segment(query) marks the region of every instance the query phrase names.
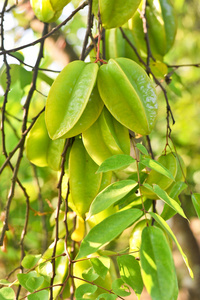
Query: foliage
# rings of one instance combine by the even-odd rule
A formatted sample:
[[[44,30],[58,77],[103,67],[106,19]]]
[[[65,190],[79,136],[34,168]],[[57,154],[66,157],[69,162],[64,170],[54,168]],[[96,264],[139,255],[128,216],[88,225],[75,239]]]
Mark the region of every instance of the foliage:
[[[186,17],[182,0],[176,0],[174,4],[169,0],[128,1],[89,0],[84,2],[76,1],[37,1],[13,3],[5,0],[1,8],[1,56],[3,60],[0,72],[1,99],[1,141],[0,168],[1,180],[0,197],[1,217],[0,256],[9,266],[1,280],[0,299],[99,299],[125,299],[133,291],[139,300],[145,287],[152,300],[177,299],[179,286],[171,248],[172,241],[179,251],[192,279],[193,273],[187,257],[167,221],[177,214],[189,221],[192,216],[200,216],[199,157],[198,122],[196,118],[198,111],[198,88],[199,64],[196,60],[196,48],[190,49],[180,38],[184,34],[191,39],[190,22],[183,28]],[[59,71],[55,71],[55,63],[45,43],[57,33],[67,41],[68,47],[67,53],[72,52],[81,59],[73,59]],[[41,37],[31,28],[34,21],[43,29]],[[18,24],[6,32],[7,17]],[[19,33],[12,47],[7,44],[7,39]],[[32,32],[31,43],[23,40]],[[188,16],[194,14],[189,5]],[[196,26],[198,18],[194,18],[192,26]],[[192,34],[193,44],[198,43]],[[192,127],[187,123],[191,119]]]

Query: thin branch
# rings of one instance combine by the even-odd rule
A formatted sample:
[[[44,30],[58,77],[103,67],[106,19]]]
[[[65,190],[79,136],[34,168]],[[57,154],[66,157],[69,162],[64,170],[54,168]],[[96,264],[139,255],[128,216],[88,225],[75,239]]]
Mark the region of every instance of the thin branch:
[[[16,152],[21,146],[23,142],[24,139],[31,129],[40,115],[41,115],[42,111],[43,113],[45,109],[44,107],[38,114],[36,117],[34,117],[32,122],[28,129],[25,130],[23,134],[22,132],[22,136],[20,140],[13,150],[10,152],[5,161],[2,165],[0,169],[0,174],[2,173],[4,169],[7,165],[13,156]],[[28,121],[27,122],[28,124]]]
[[[7,201],[5,211],[5,220],[3,225],[2,232],[0,238],[0,244],[2,244],[4,238],[5,232],[9,230],[8,225],[8,220],[10,208],[11,203],[14,195],[16,182],[17,182],[17,176],[19,169],[22,157],[23,157],[24,146],[26,135],[24,135],[25,130],[26,131],[27,127],[27,123],[29,108],[34,91],[35,91],[36,85],[37,76],[38,72],[37,67],[39,67],[40,62],[43,56],[43,54],[44,40],[42,40],[37,60],[36,62],[31,85],[26,101],[24,107],[24,114],[22,126],[22,137],[19,143],[18,144],[20,143],[19,150],[19,152],[16,164],[14,168],[13,173],[12,181]],[[46,34],[48,25],[46,24],[45,23],[43,32],[44,36]],[[10,157],[7,161],[7,164],[9,160],[10,162]]]
[[[75,14],[86,6],[88,5],[88,1],[84,1],[79,7],[73,11],[69,17],[61,23],[51,30],[51,31],[40,38],[31,43],[11,49],[7,50],[3,50],[0,54],[1,55],[7,54],[12,52],[16,52],[23,49],[33,46],[39,43],[44,42],[45,39],[52,35],[63,26],[67,24],[74,16]]]
[[[50,300],[53,300],[53,285],[54,279],[56,275],[56,268],[55,259],[53,259],[54,256],[55,258],[56,253],[57,243],[59,239],[59,219],[60,209],[62,202],[62,183],[65,172],[65,164],[66,154],[69,144],[69,139],[68,139],[65,144],[63,152],[61,156],[62,157],[61,162],[61,171],[57,187],[58,189],[58,202],[56,211],[55,222],[55,235],[53,251],[52,255],[52,275],[50,285],[52,286],[50,289]],[[71,259],[67,249],[66,250],[66,251],[69,261],[71,261]]]
[[[88,0],[88,12],[87,27],[84,41],[82,51],[80,58],[80,60],[84,60],[85,56],[86,46],[87,48],[88,40],[89,36],[92,36],[92,34],[91,30],[93,26],[93,22],[92,5],[92,1],[94,0]]]

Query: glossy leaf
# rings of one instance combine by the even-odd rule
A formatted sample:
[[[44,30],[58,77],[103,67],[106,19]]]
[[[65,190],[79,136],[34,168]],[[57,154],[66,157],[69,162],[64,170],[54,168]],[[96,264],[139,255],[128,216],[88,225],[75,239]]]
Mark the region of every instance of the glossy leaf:
[[[138,184],[136,181],[132,180],[122,180],[113,183],[105,188],[104,190],[99,193],[93,201],[90,207],[89,214],[88,218],[104,210],[125,196]]]
[[[180,200],[178,199],[178,195],[185,189],[187,188],[187,184],[183,182],[176,182],[173,186],[169,193],[169,196],[173,199],[178,203],[180,204]],[[177,213],[167,204],[165,204],[163,210],[161,214],[161,218],[162,217],[166,220],[167,220],[174,216]]]
[[[153,300],[157,300],[160,299],[165,300],[169,300],[176,299],[178,295],[178,287],[176,274],[172,254],[170,248],[162,230],[156,227],[145,227],[142,233],[142,241],[140,250],[140,254],[142,274],[144,284],[148,292]]]
[[[0,289],[0,299],[3,300],[11,300],[15,299],[15,294],[12,288],[8,287],[4,287]]]
[[[183,258],[184,261],[189,271],[191,277],[193,278],[193,273],[189,265],[187,257],[183,251],[176,237],[167,223],[162,217],[155,213],[151,212],[148,213],[163,227],[163,228],[169,235],[172,238],[176,245]]]
[[[34,267],[41,257],[41,255],[27,255],[23,258],[22,262],[22,266],[25,268],[30,269]]]
[[[121,168],[124,168],[135,162],[135,159],[130,156],[131,155],[121,154],[117,154],[119,155],[114,155],[106,159],[99,167],[96,173],[112,171],[117,170]]]
[[[151,185],[156,184],[160,186],[163,190],[165,190],[174,182],[176,174],[177,174],[177,162],[175,154],[171,152],[165,155],[161,155],[158,159],[158,161],[148,160],[148,159],[144,162],[147,166],[152,168],[145,182],[146,183]],[[156,195],[152,192],[151,191],[146,189],[142,186],[141,188],[141,192],[147,197],[153,199],[155,199]]]
[[[83,296],[86,300],[87,298],[84,297],[85,294],[91,295],[91,294],[95,293],[96,289],[97,291],[97,286],[86,283],[81,285],[76,289],[75,294],[76,300],[82,300],[83,298]]]
[[[118,297],[116,295],[108,293],[102,293],[104,294],[100,294],[96,299],[97,300],[114,300]]]
[[[110,59],[107,64],[102,65],[99,70],[97,80],[99,92],[101,97],[111,114],[122,124],[129,129],[143,135],[149,134],[153,129],[157,113],[157,98],[153,82],[149,78],[144,70],[136,63],[129,59],[123,58],[119,58],[115,59]]]
[[[144,147],[146,146],[141,145],[143,144],[137,143],[136,146],[140,151],[142,154],[143,152],[143,154],[148,156],[149,154],[146,148]]]
[[[145,183],[144,186],[145,187],[150,190],[154,192],[158,197],[159,198],[169,205],[172,208],[179,214],[183,217],[187,219],[183,210],[177,202],[173,199],[163,190],[157,185],[155,184],[154,183],[153,188],[149,185]]]
[[[46,108],[45,113],[45,117],[47,128],[49,134],[52,139],[57,139],[63,137],[67,132],[73,128],[80,118],[88,102],[96,81],[96,78],[98,70],[98,65],[93,63],[86,63],[82,61],[74,61],[69,64],[63,69],[54,82],[50,90],[47,100]]]
[[[139,262],[132,256],[130,255],[122,255],[117,257],[117,262],[119,267],[120,275],[124,282],[130,286],[135,292],[138,296],[142,293],[143,287],[143,282],[141,274]]]
[[[82,275],[83,278],[88,281],[92,281],[91,282],[97,279],[99,276],[95,271],[93,267],[92,267],[88,269],[83,272]]]
[[[96,258],[92,258],[91,261],[91,263],[96,273],[104,279],[105,279],[105,277],[108,271],[108,269],[103,263],[100,259]]]
[[[174,177],[171,172],[160,163],[159,162],[154,160],[150,158],[141,158],[143,159],[139,162],[142,164],[146,167],[147,167],[154,170],[159,173],[173,180],[175,180]]]
[[[113,291],[118,295],[122,297],[128,296],[132,293],[131,292],[129,288],[125,283],[124,285],[124,281],[120,278],[117,278],[114,282],[113,280],[112,287]]]
[[[44,300],[48,300],[49,298],[49,292],[46,290],[42,290],[44,291],[40,291],[34,294],[31,294],[27,296],[28,300],[42,300],[40,299]]]
[[[192,195],[192,202],[198,217],[200,218],[200,194],[196,193],[195,193],[193,194]]]
[[[111,241],[115,238],[128,227],[140,218],[143,214],[140,210],[136,209],[131,209],[123,211],[114,214],[110,216],[94,227],[92,228],[88,234],[83,240],[81,244],[79,252],[76,258],[77,259],[79,259],[92,253],[96,252],[96,251],[107,243]]]
[[[20,284],[26,289],[30,292],[33,292],[34,290],[35,289],[31,286],[30,286],[27,284],[28,280],[32,278],[33,276],[34,278],[37,277],[37,273],[36,271],[32,271],[26,274],[17,274],[17,278],[18,278]]]

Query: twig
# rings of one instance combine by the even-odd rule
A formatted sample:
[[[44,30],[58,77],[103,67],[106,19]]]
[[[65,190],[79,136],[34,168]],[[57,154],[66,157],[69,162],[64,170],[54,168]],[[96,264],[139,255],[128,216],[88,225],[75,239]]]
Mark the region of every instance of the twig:
[[[84,41],[81,54],[80,59],[80,60],[84,60],[85,58],[85,53],[88,42],[89,35],[90,36],[92,36],[92,34],[91,30],[93,26],[93,22],[92,7],[92,0],[88,0],[88,12],[87,27]]]
[[[86,6],[88,5],[88,1],[86,1],[82,3],[78,8],[74,10],[68,18],[58,25],[48,33],[43,36],[40,38],[31,43],[29,43],[25,45],[11,49],[7,50],[2,50],[4,51],[0,52],[0,55],[8,54],[9,53],[18,51],[35,45],[39,43],[44,42],[45,39],[52,35],[63,26],[67,24],[74,16],[78,11],[82,9]]]
[[[58,202],[56,211],[55,222],[55,235],[53,251],[52,255],[52,274],[51,281],[50,285],[53,286],[54,279],[56,275],[56,270],[55,259],[53,259],[54,256],[55,258],[56,253],[57,243],[59,239],[59,217],[60,209],[62,202],[62,185],[63,177],[65,173],[65,164],[66,154],[69,144],[69,139],[68,139],[65,144],[63,152],[61,156],[62,157],[61,164],[61,171],[60,176],[57,187],[58,191]],[[53,300],[53,287],[51,287],[50,290],[50,300]],[[67,249],[66,248],[66,252],[70,263],[71,259]]]

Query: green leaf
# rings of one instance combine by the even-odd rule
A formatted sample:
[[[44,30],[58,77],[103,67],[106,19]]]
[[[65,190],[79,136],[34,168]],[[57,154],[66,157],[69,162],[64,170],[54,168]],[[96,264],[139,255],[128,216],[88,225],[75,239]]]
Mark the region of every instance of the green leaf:
[[[146,148],[144,147],[146,146],[141,145],[143,144],[137,143],[136,146],[140,151],[142,154],[143,152],[143,154],[148,156],[149,154]]]
[[[118,295],[122,297],[129,296],[131,294],[130,290],[128,286],[124,284],[124,282],[121,278],[117,278],[114,282],[113,280],[112,287],[113,291]],[[127,290],[128,288],[128,292]]]
[[[27,280],[26,283],[27,288],[35,290],[41,286],[44,281],[44,277],[42,276],[38,277],[32,277]]]
[[[138,261],[133,256],[129,255],[122,255],[117,258],[117,262],[119,267],[120,275],[124,282],[130,286],[135,292],[138,296],[142,293],[143,287],[143,282],[140,269],[140,265]]]
[[[96,299],[97,300],[114,300],[118,297],[116,295],[107,293],[102,293],[104,294],[100,294]]]
[[[9,280],[4,279],[0,279],[0,285],[3,285],[8,286],[12,283],[8,281]]]
[[[192,195],[192,199],[193,205],[197,214],[198,218],[200,218],[200,194],[196,193],[195,193],[193,194]]]
[[[30,269],[34,267],[37,263],[41,257],[41,255],[27,255],[23,258],[22,262],[22,266],[27,269]]]
[[[173,180],[175,180],[174,177],[171,172],[160,163],[150,158],[141,158],[143,159],[139,162],[142,164],[146,167],[150,168],[169,178]]]
[[[47,290],[44,290],[40,291],[36,293],[28,295],[28,300],[42,300],[40,299],[44,300],[48,300],[49,298],[49,292]]]
[[[15,299],[15,294],[12,288],[6,287],[4,287],[0,289],[0,300],[11,300]]]
[[[83,278],[88,281],[92,281],[96,280],[99,276],[95,271],[93,267],[92,267],[88,269],[83,272],[82,275]]]
[[[162,200],[166,203],[172,208],[179,214],[183,217],[187,219],[184,212],[178,203],[173,199],[163,190],[157,185],[155,184],[153,185],[153,189],[148,183],[147,185],[146,183],[142,185],[146,187],[146,188],[151,190],[152,191]]]
[[[169,196],[173,199],[178,203],[180,204],[180,202],[178,198],[178,196],[187,186],[188,185],[183,182],[175,182],[169,194]],[[167,204],[165,204],[162,212],[161,215],[165,220],[167,220],[174,216],[177,213]]]
[[[135,159],[130,156],[131,155],[123,154],[117,154],[119,155],[114,155],[106,159],[99,167],[96,173],[105,172],[111,171],[119,169],[124,168],[135,162]]]
[[[148,213],[158,222],[174,241],[178,249],[181,254],[186,265],[189,271],[191,278],[194,278],[193,273],[189,265],[189,263],[187,257],[184,253],[174,234],[171,229],[167,223],[162,217],[155,213],[151,212]]]
[[[162,230],[156,227],[145,227],[142,233],[142,239],[140,251],[141,267],[142,271],[142,275],[145,286],[152,299],[153,300],[160,300],[158,299],[166,300],[170,300],[175,299],[178,295],[178,290],[177,279],[172,254],[170,248]]]
[[[140,218],[143,214],[143,212],[138,209],[129,209],[124,211],[118,212],[112,215],[105,219],[90,230],[86,237],[83,240],[81,244],[79,252],[76,258],[77,259],[79,259],[95,252],[100,248],[117,237],[120,234],[128,227]]]
[[[125,196],[138,184],[136,181],[132,180],[122,180],[113,183],[105,188],[104,190],[99,193],[93,201],[90,207],[88,218],[100,212],[109,207],[116,202]]]
[[[34,292],[34,288],[31,287],[27,285],[27,281],[31,278],[33,277],[37,277],[37,275],[36,271],[32,271],[26,274],[17,274],[17,278],[18,278],[20,284],[31,293]]]
[[[94,269],[96,273],[104,279],[105,279],[105,277],[109,269],[105,266],[101,260],[97,258],[93,258],[89,261],[91,262]]]
[[[86,283],[87,284],[83,284],[78,287],[75,292],[75,294],[76,300],[80,300],[78,299],[82,300],[84,295],[87,294],[85,295],[90,295],[94,293],[95,293],[96,289],[97,291],[97,286]],[[84,297],[84,299],[88,299],[86,298]]]

